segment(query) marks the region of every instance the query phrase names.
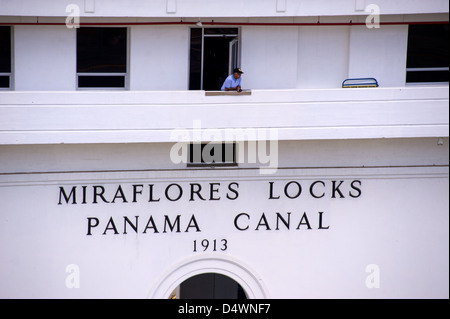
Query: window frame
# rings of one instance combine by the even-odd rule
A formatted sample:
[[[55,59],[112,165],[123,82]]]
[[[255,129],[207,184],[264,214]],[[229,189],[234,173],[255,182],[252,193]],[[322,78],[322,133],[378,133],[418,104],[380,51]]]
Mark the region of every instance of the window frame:
[[[189,50],[188,71],[188,90],[204,90],[204,59],[205,41],[205,37],[216,37],[235,38],[237,46],[235,63],[239,66],[241,62],[242,35],[242,30],[240,27],[222,26],[194,26],[189,28]],[[200,89],[191,89],[191,53],[192,39],[191,37],[193,29],[197,29],[201,30],[201,45],[200,68],[200,80],[199,78],[200,85]],[[231,33],[205,33],[205,29],[237,29],[237,34]],[[230,64],[228,67],[230,73],[233,68]],[[229,61],[232,60],[230,56]]]
[[[99,90],[103,90],[122,91],[130,89],[130,37],[131,31],[129,27],[105,26],[97,27],[99,26],[86,26],[82,28],[122,28],[126,29],[126,37],[127,35],[126,44],[126,72],[97,72],[99,73],[91,72],[78,72],[78,55],[77,58],[75,67],[76,79],[76,90],[85,91]],[[112,77],[117,76],[124,76],[124,86],[122,87],[79,87],[79,77],[84,76],[89,76],[93,77],[100,76],[108,76]],[[76,50],[78,50],[78,37],[76,37]]]
[[[9,27],[10,29],[10,72],[0,72],[0,76],[4,76],[9,77],[9,87],[0,87],[0,91],[10,91],[14,90],[15,83],[14,80],[14,64],[15,66],[14,59],[14,28],[15,27],[6,25],[5,27]]]
[[[408,81],[408,73],[411,72],[446,72],[444,71],[449,72],[450,69],[449,66],[445,67],[436,66],[430,67],[408,67],[408,62],[409,54],[410,46],[409,48],[410,43],[410,39],[411,25],[409,25],[408,28],[408,37],[407,52],[407,56],[405,78],[405,82],[407,86],[422,85],[440,85],[444,84],[444,85],[449,83],[449,81],[427,81],[421,82],[417,81],[417,82]]]
[[[188,168],[205,168],[209,167],[213,168],[218,167],[222,168],[223,167],[238,167],[238,163],[237,160],[238,156],[237,152],[239,148],[237,147],[236,142],[202,142],[198,143],[194,142],[192,143],[188,143],[187,159],[186,162]],[[202,151],[204,146],[209,144],[218,145],[232,145],[233,151],[233,158],[232,162],[211,163],[201,162],[194,162],[193,158],[191,159],[192,150],[194,145],[198,145],[202,145],[201,147]],[[203,161],[203,157],[201,160]]]

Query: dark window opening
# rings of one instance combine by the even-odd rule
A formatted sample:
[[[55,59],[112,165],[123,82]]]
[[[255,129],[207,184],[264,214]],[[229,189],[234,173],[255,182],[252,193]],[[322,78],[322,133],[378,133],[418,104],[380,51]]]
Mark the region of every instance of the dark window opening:
[[[191,28],[190,51],[190,63],[189,90],[196,90],[216,91],[220,90],[227,76],[230,75],[232,70],[239,66],[239,28]]]
[[[190,67],[189,90],[201,90],[201,76],[202,54],[202,29],[198,28],[192,28],[191,31],[190,59]]]
[[[203,89],[207,91],[216,91],[220,90],[225,80],[229,74],[229,69],[228,65],[229,57],[229,47],[230,39],[221,37],[206,37],[204,41],[204,57],[203,64],[204,62],[203,79]]]
[[[10,76],[0,76],[0,88],[9,88],[10,86]]]
[[[240,300],[244,300],[248,299],[246,294],[241,285],[229,277],[215,273],[205,273],[189,278],[180,285],[178,290],[179,296],[176,295],[172,296],[178,299],[217,299]]]
[[[121,88],[125,87],[125,76],[78,76],[78,87],[85,88]]]
[[[449,82],[449,72],[448,70],[444,70],[442,71],[408,71],[407,74],[407,78],[406,82],[409,83],[414,83],[435,82]]]
[[[0,88],[10,88],[10,80],[12,69],[12,55],[11,50],[12,52],[11,37],[11,27],[7,26],[0,26]]]
[[[449,24],[438,24],[436,25],[409,25],[407,61],[407,83],[436,82],[449,82]]]
[[[210,143],[195,143],[189,144],[188,161],[188,166],[237,166],[236,159],[236,143],[216,143],[212,142]]]
[[[125,81],[127,70],[127,28],[107,27],[96,27],[88,28],[81,28],[77,30],[77,62],[78,88],[123,88],[126,86]]]
[[[213,34],[216,35],[237,35],[238,33],[238,28],[205,28],[204,30],[204,34],[207,35]]]

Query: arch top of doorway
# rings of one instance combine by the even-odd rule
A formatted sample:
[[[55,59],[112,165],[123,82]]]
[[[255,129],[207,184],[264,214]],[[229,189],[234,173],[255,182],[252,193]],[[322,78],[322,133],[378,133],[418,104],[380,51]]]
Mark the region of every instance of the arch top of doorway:
[[[260,276],[247,265],[238,259],[225,255],[219,256],[215,254],[204,254],[204,255],[187,258],[170,267],[164,274],[160,276],[147,296],[150,299],[167,299],[173,290],[186,280],[194,276],[206,273],[216,273],[224,275],[236,281],[245,291],[249,299],[266,299],[270,298],[267,290]]]

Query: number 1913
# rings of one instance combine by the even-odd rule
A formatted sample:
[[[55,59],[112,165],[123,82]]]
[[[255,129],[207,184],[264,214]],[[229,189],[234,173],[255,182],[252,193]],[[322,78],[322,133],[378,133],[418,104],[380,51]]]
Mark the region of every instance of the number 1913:
[[[212,240],[204,239],[200,241],[194,240],[193,245],[193,252],[198,252],[199,250],[204,252],[209,250],[210,251],[226,251],[228,247],[228,243],[226,239],[221,239],[217,240],[217,239]]]

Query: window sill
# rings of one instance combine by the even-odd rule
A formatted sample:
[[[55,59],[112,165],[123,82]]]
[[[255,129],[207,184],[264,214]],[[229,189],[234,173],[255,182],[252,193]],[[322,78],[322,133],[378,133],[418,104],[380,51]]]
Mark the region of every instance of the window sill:
[[[205,96],[224,96],[231,95],[235,96],[240,95],[250,95],[252,94],[251,90],[244,90],[240,92],[232,91],[205,91]]]

